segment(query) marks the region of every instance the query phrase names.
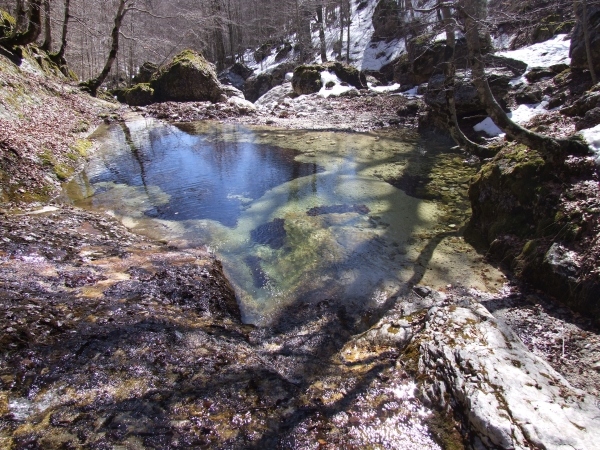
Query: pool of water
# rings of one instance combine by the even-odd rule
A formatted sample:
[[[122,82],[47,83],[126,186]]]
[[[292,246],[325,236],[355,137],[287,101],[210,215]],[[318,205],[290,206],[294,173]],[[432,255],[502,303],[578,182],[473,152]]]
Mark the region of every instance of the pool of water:
[[[462,239],[459,229],[469,215],[466,186],[476,169],[464,162],[464,155],[449,150],[451,144],[445,139],[424,138],[407,132],[347,133],[296,131],[207,122],[174,126],[150,120],[137,120],[99,130],[100,147],[83,172],[65,187],[66,196],[79,207],[109,211],[134,230],[182,246],[208,245],[219,256],[237,292],[245,321],[253,323],[268,323],[294,304],[310,304],[334,300],[355,308],[376,308],[395,295],[420,282],[438,288],[457,283],[483,290],[498,289],[502,283],[501,273],[483,263],[482,258]]]

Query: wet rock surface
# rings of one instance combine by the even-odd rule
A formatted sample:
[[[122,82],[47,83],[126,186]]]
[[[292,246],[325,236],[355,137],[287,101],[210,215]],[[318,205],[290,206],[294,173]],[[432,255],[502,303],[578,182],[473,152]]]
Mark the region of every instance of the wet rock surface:
[[[115,446],[153,448],[225,447],[252,448],[363,447],[374,442],[386,447],[439,448],[424,424],[429,414],[415,396],[415,385],[397,361],[412,332],[409,320],[394,322],[358,337],[357,345],[352,344],[353,335],[369,328],[386,309],[360,314],[347,311],[334,300],[296,305],[268,329],[242,325],[233,293],[214,258],[206,250],[159,245],[133,235],[109,217],[62,207],[35,211],[3,212],[0,242],[0,304],[3,349],[0,376],[0,442],[3,448],[109,448]]]
[[[0,442],[4,448],[104,448],[123,445],[149,448],[229,447],[234,448],[362,448],[373,445],[385,448],[444,448],[482,441],[489,448],[505,440],[503,406],[493,402],[468,403],[493,392],[505,395],[495,384],[490,367],[481,371],[485,382],[471,382],[469,377],[479,377],[473,365],[466,379],[463,365],[442,355],[454,355],[463,345],[478,349],[474,355],[481,364],[492,364],[496,373],[510,369],[513,376],[534,377],[528,365],[544,367],[550,377],[535,377],[536,385],[523,388],[552,393],[557,403],[577,412],[576,425],[589,427],[580,414],[590,405],[583,393],[570,387],[553,369],[528,354],[516,337],[506,331],[508,344],[482,339],[494,330],[494,321],[478,302],[484,304],[526,338],[541,325],[565,329],[567,357],[553,361],[561,372],[578,386],[587,383],[588,392],[597,392],[600,376],[591,379],[600,347],[597,333],[565,312],[557,315],[545,308],[540,318],[530,297],[517,292],[494,296],[452,288],[441,294],[423,285],[388,298],[367,309],[351,309],[332,292],[329,300],[312,301],[310,296],[287,309],[266,328],[241,324],[233,293],[214,257],[205,250],[151,242],[130,233],[110,217],[64,207],[48,207],[41,211],[3,211],[0,241],[0,325],[3,331],[0,377]],[[546,442],[538,423],[546,423],[545,409],[539,409],[533,431],[519,423],[525,443]],[[555,347],[560,335],[526,342],[533,350]],[[488,359],[501,350],[515,353],[509,360]],[[453,397],[436,396],[441,385]],[[567,438],[582,434],[574,424]],[[419,372],[423,375],[423,385],[414,381]],[[462,425],[455,418],[466,417]]]

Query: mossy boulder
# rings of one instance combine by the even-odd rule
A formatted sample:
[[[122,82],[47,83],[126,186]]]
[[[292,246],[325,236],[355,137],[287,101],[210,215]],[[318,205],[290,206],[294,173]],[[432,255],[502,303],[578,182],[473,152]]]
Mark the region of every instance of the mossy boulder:
[[[558,34],[563,34],[568,33],[573,29],[574,22],[569,20],[565,21],[563,16],[558,14],[553,14],[543,18],[539,21],[537,26],[535,26],[531,34],[530,43],[534,44],[543,42],[552,38]]]
[[[323,67],[331,72],[335,73],[338,78],[343,82],[347,83],[352,86],[356,87],[358,89],[363,89],[367,88],[367,84],[366,75],[361,71],[350,65],[339,62],[330,62],[323,64]]]
[[[16,25],[16,21],[14,17],[4,10],[0,9],[0,37],[6,36],[10,35],[13,31]]]
[[[138,72],[133,79],[134,84],[144,83],[148,83],[151,81],[152,77],[159,69],[158,65],[151,62],[144,62],[140,68],[139,67]]]
[[[131,88],[124,90],[123,95],[123,101],[127,104],[131,106],[145,106],[153,103],[154,91],[149,83],[139,83]]]
[[[298,95],[304,95],[318,92],[322,87],[321,73],[326,69],[321,65],[300,65],[293,71],[292,85],[294,92]]]
[[[299,66],[294,69],[292,81],[292,86],[296,94],[301,95],[315,93],[319,91],[322,87],[321,73],[326,70],[336,75],[341,81],[362,90],[367,87],[366,75],[361,71],[349,65],[338,62],[329,62],[324,64],[304,65]]]
[[[202,101],[218,102],[226,99],[214,68],[201,54],[192,50],[185,50],[174,57],[172,61],[153,75],[149,85],[154,91],[154,99],[158,102],[173,101],[177,102]]]
[[[529,282],[577,310],[588,313],[600,321],[600,276],[585,267],[581,241],[584,231],[592,228],[590,220],[583,215],[563,208],[562,203],[566,194],[564,180],[569,178],[568,173],[562,173],[566,169],[545,160],[540,153],[520,144],[509,143],[489,162],[485,164],[471,182],[469,193],[472,209],[472,215],[467,236],[470,240],[482,239],[489,248],[488,255],[500,261],[522,279]]]
[[[510,234],[520,236],[531,231],[529,227],[534,222],[533,217],[534,211],[533,204],[540,200],[541,194],[540,187],[541,183],[549,174],[551,170],[546,164],[540,154],[521,145],[509,145],[490,162],[484,165],[480,171],[473,179],[469,191],[469,195],[473,209],[471,224],[477,227],[488,243],[493,242],[499,235]]]

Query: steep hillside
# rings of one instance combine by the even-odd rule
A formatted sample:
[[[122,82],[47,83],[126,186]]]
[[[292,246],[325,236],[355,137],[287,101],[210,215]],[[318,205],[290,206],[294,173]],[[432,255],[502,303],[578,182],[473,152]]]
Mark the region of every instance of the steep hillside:
[[[0,145],[0,202],[17,200],[24,201],[47,200],[58,192],[60,183],[72,175],[92,145],[85,137],[101,119],[100,116],[107,117],[116,110],[118,106],[92,98],[82,93],[76,85],[65,78],[48,59],[45,53],[32,46],[21,50],[19,54],[13,54],[4,49],[0,51]]]

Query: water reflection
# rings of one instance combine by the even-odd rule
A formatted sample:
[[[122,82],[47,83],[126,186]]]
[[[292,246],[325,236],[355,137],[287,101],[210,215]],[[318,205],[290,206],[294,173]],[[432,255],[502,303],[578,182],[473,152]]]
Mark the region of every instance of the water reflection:
[[[293,303],[341,302],[351,309],[376,309],[401,290],[420,282],[439,288],[460,279],[465,285],[485,289],[501,282],[498,273],[488,272],[483,278],[475,255],[459,236],[457,225],[469,215],[464,183],[476,170],[463,164],[460,155],[447,152],[448,143],[385,135],[276,130],[204,122],[176,127],[145,120],[108,128],[101,151],[90,162],[86,170],[65,189],[78,206],[112,211],[136,231],[188,245],[207,245],[215,249],[237,291],[246,322],[268,323]],[[422,195],[409,195],[401,189],[404,179],[422,179],[417,185]]]
[[[147,194],[151,197],[148,187],[153,186],[169,198],[167,203],[150,200],[150,205],[143,211],[147,216],[164,220],[214,220],[228,227],[235,227],[239,217],[245,207],[274,187],[297,178],[316,174],[322,171],[316,164],[297,161],[298,151],[252,142],[238,142],[224,141],[217,130],[213,135],[194,135],[171,126],[152,126],[146,129],[148,133],[140,133],[139,129],[131,130],[128,125],[122,124],[123,137],[132,151],[116,153],[106,166],[107,170],[97,172],[89,178],[89,183],[96,185],[108,182],[130,186],[143,186]]]

